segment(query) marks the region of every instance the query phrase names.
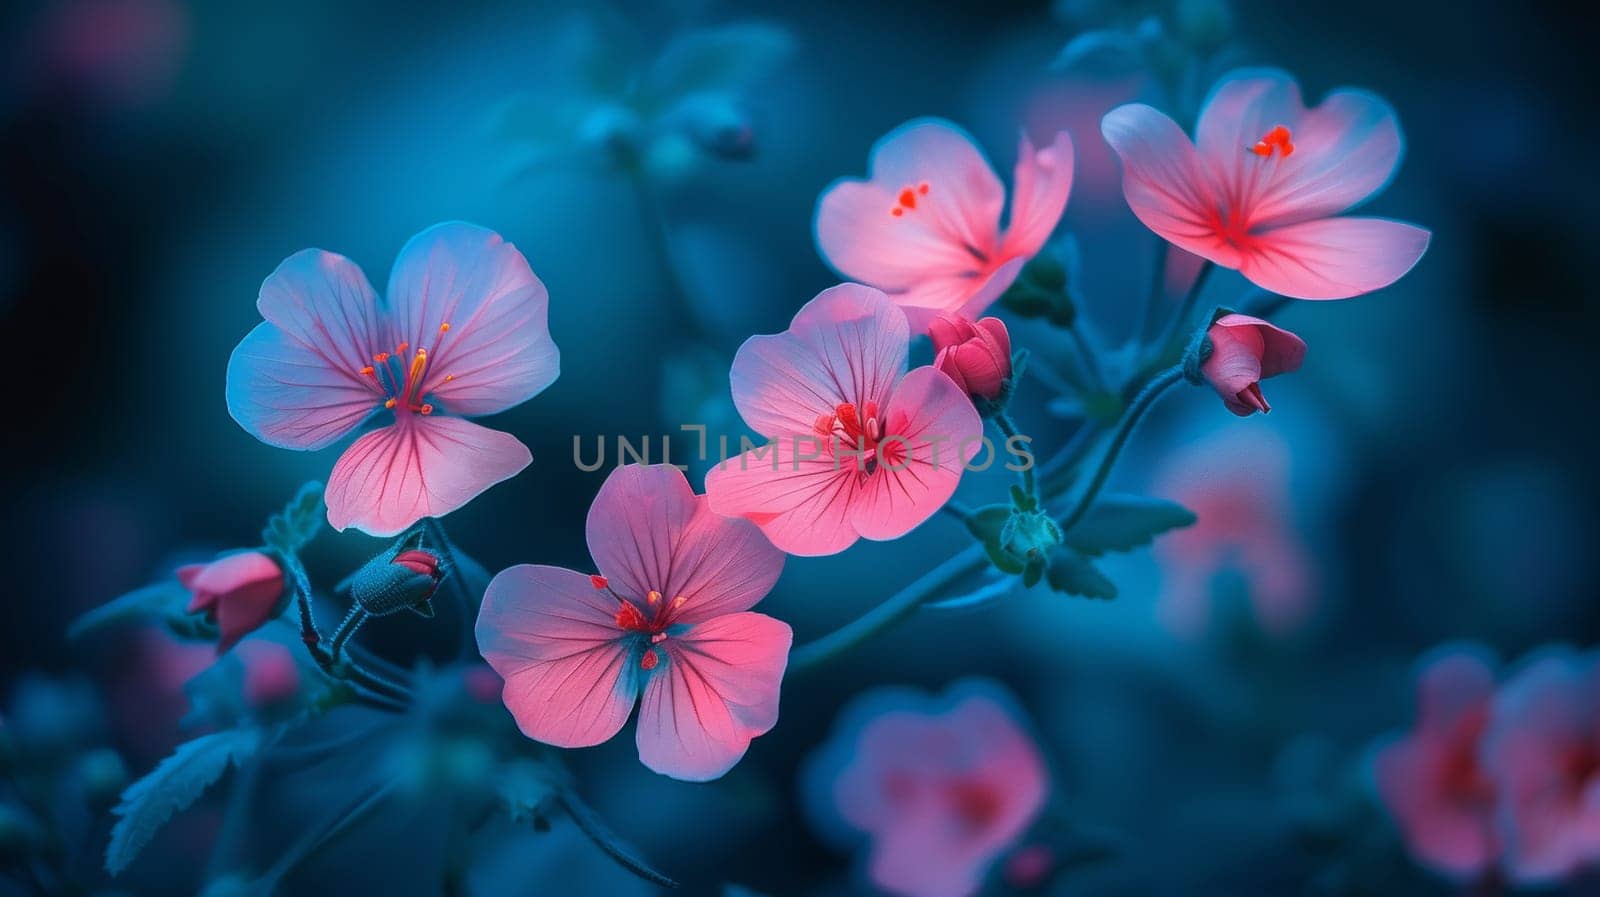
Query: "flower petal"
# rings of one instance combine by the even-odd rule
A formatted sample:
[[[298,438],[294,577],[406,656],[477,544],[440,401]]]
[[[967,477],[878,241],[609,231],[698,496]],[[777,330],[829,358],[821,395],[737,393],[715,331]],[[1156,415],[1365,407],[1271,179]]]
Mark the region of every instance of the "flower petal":
[[[1060,131],[1049,146],[1036,151],[1026,135],[1022,138],[1015,167],[1012,206],[1002,251],[1004,256],[1030,258],[1045,245],[1060,220],[1068,201],[1074,175],[1074,149],[1068,132]]]
[[[857,475],[853,460],[831,457],[818,437],[786,436],[718,464],[706,473],[707,498],[713,511],[724,516],[742,517],[756,524],[771,543],[789,554],[807,556],[832,555],[856,542],[858,535],[850,523],[850,506],[857,491]]]
[[[226,397],[230,415],[248,432],[264,442],[283,448],[310,450],[325,447],[354,429],[382,400],[381,390],[359,372],[384,345],[375,294],[358,266],[341,256],[318,250],[304,250],[286,259],[262,285],[257,306],[265,320],[243,339],[230,357],[226,379]]]
[[[1122,160],[1124,197],[1139,220],[1163,238],[1185,250],[1230,268],[1239,266],[1239,252],[1223,240],[1219,231],[1218,204],[1195,148],[1177,124],[1158,110],[1143,104],[1127,104],[1109,112],[1102,121],[1102,134]]]
[[[665,640],[666,662],[652,673],[642,698],[636,737],[642,763],[656,772],[688,781],[705,781],[721,777],[744,755],[751,739],[770,730],[777,723],[780,685],[793,637],[789,625],[761,614],[745,612],[725,615],[694,625],[687,633]]]
[[[1196,142],[1200,159],[1213,178],[1216,196],[1227,209],[1248,214],[1263,186],[1286,167],[1300,164],[1300,133],[1292,133],[1296,153],[1289,157],[1255,155],[1250,148],[1279,124],[1294,130],[1306,112],[1296,82],[1285,72],[1274,69],[1247,69],[1231,72],[1220,79],[1201,110],[1196,131]]]
[[[904,420],[908,423],[893,430],[897,438],[880,444],[880,451],[891,442],[897,443],[905,454],[895,462],[880,461],[877,469],[861,484],[850,510],[851,525],[862,537],[882,541],[901,537],[937,512],[952,496],[964,471],[964,465],[982,449],[982,423],[966,391],[945,374],[929,365],[912,370],[895,389],[884,416],[890,421]]]
[[[890,299],[904,311],[912,328],[919,332],[925,329],[933,317],[940,313],[957,314],[968,317],[978,317],[1013,284],[1029,258],[1020,256],[1009,260],[989,271],[970,270],[961,274],[927,279],[908,291],[890,295]]]
[[[1348,89],[1331,93],[1321,104],[1305,113],[1293,128],[1294,155],[1280,161],[1276,175],[1259,189],[1250,209],[1251,228],[1266,228],[1335,215],[1357,205],[1381,189],[1397,169],[1404,145],[1395,112],[1384,100],[1368,92]]]
[[[870,163],[870,181],[842,181],[825,191],[819,203],[816,228],[819,248],[829,263],[848,277],[889,290],[904,290],[928,275],[955,273],[973,264],[973,251],[992,257],[998,246],[998,224],[1004,201],[1004,188],[972,139],[953,124],[939,119],[920,119],[904,124],[874,145]],[[913,192],[910,206],[899,201],[907,189]]]
[[[587,524],[588,544],[599,570],[611,580],[613,589],[626,598],[641,600],[654,589],[670,600],[685,598],[682,608],[674,617],[675,622],[694,623],[754,606],[771,590],[782,570],[784,556],[750,522],[714,514],[704,496],[695,496],[683,474],[671,465],[629,465],[613,470],[591,505]]]
[[[1253,239],[1239,269],[1251,282],[1271,292],[1300,299],[1343,299],[1377,290],[1395,282],[1415,265],[1429,244],[1430,232],[1410,224],[1378,218],[1340,217],[1307,222],[1266,231]]]
[[[375,536],[394,536],[424,517],[440,517],[460,507],[491,486],[520,472],[532,461],[528,449],[514,437],[458,418],[401,414],[392,425],[365,434],[345,451],[329,476],[325,497],[330,525],[341,531],[351,526]]]
[[[463,415],[491,414],[520,404],[549,386],[559,374],[559,352],[547,329],[548,293],[519,250],[491,230],[461,222],[445,222],[429,228],[414,236],[399,253],[389,280],[389,303],[394,316],[395,340],[431,353],[423,392],[452,413]]]
[[[769,439],[784,434],[812,433],[817,416],[833,412],[839,404],[881,400],[905,368],[910,334],[905,315],[879,290],[857,284],[844,284],[823,291],[800,310],[785,333],[751,337],[739,348],[730,371],[733,400],[746,424]]]
[[[567,569],[522,564],[501,572],[492,580],[484,596],[475,629],[480,653],[504,680],[503,701],[526,736],[559,747],[579,747],[600,744],[615,735],[626,722],[639,691],[639,669],[615,623],[616,603],[609,593],[595,588],[588,577]]]

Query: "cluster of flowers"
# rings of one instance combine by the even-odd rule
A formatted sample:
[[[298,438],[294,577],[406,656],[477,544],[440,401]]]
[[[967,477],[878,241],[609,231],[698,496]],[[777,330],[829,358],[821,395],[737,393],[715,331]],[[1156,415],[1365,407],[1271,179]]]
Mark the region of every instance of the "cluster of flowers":
[[[1600,861],[1600,658],[1559,649],[1536,653],[1500,682],[1491,653],[1474,645],[1443,647],[1423,662],[1418,673],[1417,719],[1411,731],[1380,744],[1373,759],[1378,793],[1398,825],[1412,854],[1422,863],[1450,877],[1467,882],[1506,879],[1524,886],[1558,882]]]
[[[605,481],[588,514],[587,532],[595,573],[524,564],[499,573],[484,596],[477,632],[482,654],[505,679],[504,701],[528,737],[566,748],[597,744],[617,734],[638,701],[641,761],[658,772],[695,781],[720,777],[777,721],[779,687],[793,636],[787,624],[750,611],[776,583],[786,555],[833,555],[861,539],[894,540],[921,524],[950,500],[981,431],[980,407],[1005,395],[1013,375],[1010,336],[999,319],[981,317],[1047,243],[1065,210],[1073,180],[1073,145],[1065,132],[1040,148],[1021,140],[1005,227],[1006,189],[973,141],[950,123],[921,119],[896,130],[873,150],[868,179],[842,179],[821,195],[815,224],[820,252],[850,282],[827,290],[800,309],[785,333],[748,339],[735,357],[729,379],[739,414],[770,443],[711,470],[700,495],[674,467],[620,467]],[[257,306],[265,320],[242,341],[229,362],[226,399],[234,419],[265,443],[301,451],[328,447],[385,410],[393,416],[346,448],[327,479],[327,516],[332,526],[388,536],[452,511],[530,464],[530,452],[516,437],[467,421],[526,402],[557,379],[560,356],[547,328],[547,292],[520,252],[492,231],[449,222],[420,233],[401,250],[381,300],[357,265],[336,254],[308,249],[287,259],[264,283]],[[1105,116],[1103,134],[1123,160],[1125,197],[1139,218],[1168,241],[1286,297],[1347,298],[1392,283],[1420,258],[1428,232],[1382,219],[1339,216],[1383,186],[1399,161],[1401,140],[1392,110],[1370,94],[1342,90],[1308,111],[1290,77],[1258,70],[1225,77],[1202,114],[1194,144],[1170,119],[1145,105],[1124,106]],[[1202,373],[1236,414],[1268,410],[1258,380],[1297,368],[1306,348],[1299,338],[1256,318],[1226,313],[1210,324]],[[227,560],[241,609],[230,612],[221,572],[196,573],[197,608],[214,609],[231,640],[269,612],[283,589],[253,586],[262,568]],[[910,341],[926,333],[936,344],[935,364],[907,371]],[[822,445],[815,453],[796,449],[800,437]],[[964,447],[941,463],[939,445]]]

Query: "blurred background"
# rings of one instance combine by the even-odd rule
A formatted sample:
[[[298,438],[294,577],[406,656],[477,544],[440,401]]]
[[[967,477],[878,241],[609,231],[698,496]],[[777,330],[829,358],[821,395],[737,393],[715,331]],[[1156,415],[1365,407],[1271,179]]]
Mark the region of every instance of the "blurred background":
[[[181,741],[182,682],[211,660],[151,630],[69,645],[64,628],[83,611],[221,549],[255,544],[261,523],[305,481],[325,478],[338,450],[299,455],[259,444],[229,419],[222,397],[226,357],[256,321],[255,291],[282,258],[308,246],[349,255],[380,288],[403,241],[438,220],[470,219],[514,241],[546,284],[563,376],[541,396],[488,422],[531,446],[534,465],[446,520],[453,539],[491,571],[524,561],[588,568],[582,519],[604,473],[575,469],[573,435],[661,439],[691,422],[737,439],[742,427],[727,397],[726,365],[745,336],[782,330],[801,303],[835,281],[811,239],[816,197],[835,177],[864,175],[870,144],[908,118],[937,114],[968,128],[1009,183],[1019,128],[1039,138],[1066,127],[1078,146],[1077,178],[1063,228],[1081,248],[1080,304],[1100,344],[1113,352],[1136,328],[1155,243],[1122,204],[1118,163],[1098,134],[1102,113],[1135,98],[1184,114],[1211,77],[1176,96],[1112,45],[1060,57],[1084,33],[1130,34],[1132,42],[1215,42],[1212,75],[1240,62],[1287,68],[1311,100],[1340,85],[1373,89],[1396,107],[1409,145],[1396,181],[1368,209],[1433,229],[1431,250],[1399,285],[1349,302],[1296,304],[1277,318],[1311,343],[1304,371],[1271,384],[1272,415],[1238,420],[1202,389],[1171,395],[1138,433],[1111,487],[1181,501],[1201,515],[1198,525],[1107,563],[1122,597],[1105,603],[1023,591],[963,616],[927,612],[817,674],[785,683],[780,724],[718,785],[673,783],[639,766],[630,736],[570,756],[580,789],[618,832],[695,895],[736,883],[763,895],[871,893],[850,853],[830,846],[808,823],[795,772],[852,697],[879,684],[939,688],[969,674],[1002,681],[1026,709],[1052,769],[1051,819],[1109,849],[1050,878],[1055,894],[1451,894],[1453,886],[1414,867],[1385,827],[1341,823],[1345,793],[1375,738],[1411,724],[1415,659],[1449,639],[1477,639],[1509,661],[1544,643],[1596,644],[1596,437],[1592,339],[1598,313],[1586,260],[1597,236],[1591,22],[1533,5],[1231,2],[1216,27],[1154,2],[642,4],[17,0],[0,17],[0,299],[7,391],[0,713],[90,731],[138,776]],[[823,559],[794,559],[761,610],[790,622],[803,642],[854,618],[971,538],[939,516],[905,539]],[[652,893],[564,825],[487,849],[470,874],[475,893]],[[753,23],[752,49],[717,90],[640,103],[627,86],[717,26]],[[206,850],[219,802],[157,844],[116,886],[135,893],[195,893]],[[295,893],[434,893],[406,869],[344,863],[298,879]],[[1059,445],[1077,426],[1068,403],[1042,378],[1025,379],[1013,413],[1041,447]],[[384,545],[355,532],[319,537],[312,570],[332,583]],[[344,857],[425,854],[436,846],[425,830],[371,836]],[[1049,369],[1070,344],[1043,324],[1013,321],[1013,337]],[[1005,472],[966,478],[960,497],[975,505],[1004,499]],[[376,645],[413,638],[421,621],[392,620],[362,633]],[[1206,301],[1227,302],[1245,287],[1232,275],[1211,281]],[[87,822],[89,868],[105,833]],[[673,460],[692,454],[694,437],[677,434]]]

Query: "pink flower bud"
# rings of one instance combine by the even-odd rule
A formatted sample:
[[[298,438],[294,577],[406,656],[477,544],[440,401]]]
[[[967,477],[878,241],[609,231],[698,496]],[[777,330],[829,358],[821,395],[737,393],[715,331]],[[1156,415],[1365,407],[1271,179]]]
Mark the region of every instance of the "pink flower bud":
[[[190,613],[203,612],[220,626],[219,653],[225,652],[247,635],[278,615],[286,593],[282,570],[272,558],[260,552],[244,552],[225,556],[206,564],[187,565],[178,569],[176,575],[181,585],[193,596],[186,610]]]
[[[436,556],[421,550],[414,549],[401,552],[391,562],[415,573],[428,576],[434,579],[436,584],[441,577],[439,561]]]
[[[963,317],[939,315],[930,322],[928,330],[936,352],[935,367],[946,374],[971,395],[994,401],[999,397],[1012,373],[1011,348],[1008,332],[1003,322],[996,318],[986,317],[974,322]]]
[[[1258,381],[1299,369],[1306,351],[1306,343],[1296,335],[1257,318],[1239,314],[1228,314],[1215,321],[1208,330],[1207,336],[1212,346],[1211,354],[1200,368],[1204,377],[1217,391],[1230,411],[1240,416],[1249,416],[1257,411],[1269,412],[1270,408],[1260,390]]]

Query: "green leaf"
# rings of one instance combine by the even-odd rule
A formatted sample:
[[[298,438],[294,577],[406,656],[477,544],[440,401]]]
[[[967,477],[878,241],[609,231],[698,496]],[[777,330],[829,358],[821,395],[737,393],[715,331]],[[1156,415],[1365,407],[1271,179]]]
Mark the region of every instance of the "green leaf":
[[[579,829],[594,843],[622,867],[640,877],[661,887],[674,888],[679,886],[675,880],[654,869],[614,833],[594,811],[570,792],[562,792],[559,797],[560,802]]]
[[[237,765],[254,753],[260,742],[260,735],[255,729],[233,729],[206,735],[183,744],[148,775],[130,785],[123,793],[121,803],[112,811],[119,818],[112,830],[105,860],[107,870],[113,875],[120,874],[137,856],[171,817],[191,805],[209,787],[221,778],[230,765]]]
[[[1088,559],[1073,549],[1063,546],[1053,551],[1048,560],[1047,581],[1052,590],[1065,594],[1112,600],[1118,593],[1115,585],[1098,570]]]
[[[1012,506],[1008,504],[994,504],[979,509],[965,520],[967,528],[982,543],[991,562],[1000,570],[1013,574],[1023,572],[1023,563],[1002,548],[1001,537],[1006,523],[1012,513]]]
[[[708,91],[734,93],[747,89],[786,61],[793,51],[794,40],[788,31],[775,25],[746,23],[690,30],[673,40],[652,67],[645,81],[646,95],[663,105],[692,93]]]
[[[1066,543],[1086,555],[1098,556],[1108,551],[1127,551],[1150,543],[1155,536],[1170,530],[1191,525],[1197,520],[1195,513],[1180,505],[1165,500],[1133,495],[1108,495],[1100,498],[1085,515],[1065,536]]]
[[[217,637],[217,627],[200,614],[188,614],[186,609],[191,596],[175,578],[130,592],[85,613],[71,624],[67,632],[69,639],[78,639],[92,633],[121,624],[144,620],[159,620],[179,637],[202,640],[211,640]]]
[[[309,482],[302,486],[281,512],[270,519],[263,531],[263,540],[267,546],[285,554],[295,553],[317,533],[325,517],[323,502],[323,487],[321,483]]]

